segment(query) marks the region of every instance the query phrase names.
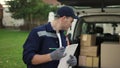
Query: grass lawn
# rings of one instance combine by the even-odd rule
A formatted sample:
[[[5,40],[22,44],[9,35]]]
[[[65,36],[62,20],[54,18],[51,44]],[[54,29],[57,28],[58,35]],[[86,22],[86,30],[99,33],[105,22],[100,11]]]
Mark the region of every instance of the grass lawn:
[[[27,32],[23,31],[19,31],[4,29],[0,29],[0,68],[26,68],[26,65],[23,63],[22,58],[22,54],[23,48],[22,48],[25,41],[27,37],[29,32],[25,31]]]

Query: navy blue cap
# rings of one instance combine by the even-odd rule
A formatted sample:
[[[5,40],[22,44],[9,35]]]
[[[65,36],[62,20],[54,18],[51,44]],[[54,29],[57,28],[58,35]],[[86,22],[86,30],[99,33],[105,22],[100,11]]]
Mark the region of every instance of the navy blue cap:
[[[73,9],[67,6],[64,6],[62,7],[57,10],[57,15],[61,16],[59,17],[65,16],[75,18],[73,19],[78,19],[77,15],[76,17],[73,10]]]

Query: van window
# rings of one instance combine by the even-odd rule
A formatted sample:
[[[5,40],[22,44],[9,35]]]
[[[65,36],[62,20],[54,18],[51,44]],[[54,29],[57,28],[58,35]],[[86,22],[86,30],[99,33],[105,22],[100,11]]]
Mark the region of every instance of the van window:
[[[105,22],[106,23],[101,22],[97,23],[93,22],[92,23],[90,22],[80,21],[82,22],[78,22],[76,26],[74,37],[75,41],[76,40],[80,37],[81,34],[96,34],[98,38],[99,37],[103,38],[102,39],[102,40],[107,41],[119,41],[119,36],[120,32],[119,28],[120,30],[120,23],[116,23],[110,22],[111,23]]]

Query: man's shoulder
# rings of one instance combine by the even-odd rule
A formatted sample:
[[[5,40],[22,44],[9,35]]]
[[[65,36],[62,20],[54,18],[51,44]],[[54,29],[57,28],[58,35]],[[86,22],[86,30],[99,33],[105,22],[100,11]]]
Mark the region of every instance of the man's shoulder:
[[[33,29],[33,30],[40,31],[42,31],[46,29],[46,24],[38,26],[34,28]]]

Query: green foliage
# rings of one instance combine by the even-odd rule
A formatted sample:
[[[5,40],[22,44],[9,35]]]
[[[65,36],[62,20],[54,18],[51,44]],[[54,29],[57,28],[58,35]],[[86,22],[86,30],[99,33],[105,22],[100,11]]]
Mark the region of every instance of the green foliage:
[[[55,5],[54,7],[52,7],[49,5],[42,2],[42,0],[10,0],[12,1],[7,1],[6,4],[11,6],[9,8],[10,12],[14,13],[12,15],[12,17],[17,19],[22,18],[32,18],[30,17],[35,18],[40,18],[42,20],[47,19],[48,13],[51,11],[55,11],[56,9]]]

